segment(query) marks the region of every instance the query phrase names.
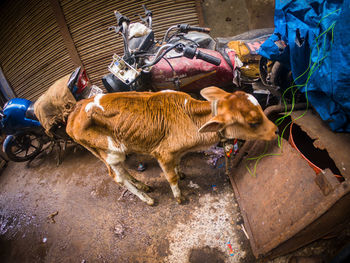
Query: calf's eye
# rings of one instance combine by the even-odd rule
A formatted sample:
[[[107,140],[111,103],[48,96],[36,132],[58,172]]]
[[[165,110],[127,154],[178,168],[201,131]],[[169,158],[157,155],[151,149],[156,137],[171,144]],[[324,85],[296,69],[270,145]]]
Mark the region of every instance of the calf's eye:
[[[251,128],[257,128],[260,123],[258,122],[254,122],[252,123],[248,123]]]

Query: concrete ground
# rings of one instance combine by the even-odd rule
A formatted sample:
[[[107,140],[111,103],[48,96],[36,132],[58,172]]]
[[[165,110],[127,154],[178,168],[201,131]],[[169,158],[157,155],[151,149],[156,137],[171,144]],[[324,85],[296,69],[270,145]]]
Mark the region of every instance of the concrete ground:
[[[178,205],[173,198],[170,188],[155,160],[130,155],[127,162],[131,173],[155,189],[150,195],[157,200],[157,205],[151,208],[130,193],[126,192],[109,178],[104,164],[85,150],[79,150],[75,153],[69,147],[62,165],[56,167],[55,154],[36,159],[29,167],[24,163],[16,163],[10,162],[0,177],[0,254],[1,262],[250,262],[251,256],[247,247],[248,243],[241,229],[242,220],[229,182],[224,174],[223,168],[213,168],[207,162],[211,158],[198,153],[188,155],[182,163],[182,171],[188,176],[179,184],[189,202],[183,205]],[[143,172],[136,172],[137,162],[140,158],[146,161],[147,170]],[[228,241],[232,247],[232,252],[228,246]]]
[[[181,170],[188,176],[180,182],[180,187],[188,200],[184,205],[178,205],[173,198],[170,188],[156,161],[142,156],[130,155],[127,161],[127,168],[136,177],[155,189],[150,195],[158,201],[154,207],[147,206],[136,197],[117,185],[108,175],[105,165],[87,151],[79,149],[74,153],[73,148],[68,148],[62,165],[57,167],[54,153],[37,158],[32,164],[10,162],[0,177],[0,254],[1,262],[165,262],[173,263],[230,262],[257,262],[251,252],[248,240],[242,229],[243,222],[229,182],[221,166],[223,159],[219,160],[216,169],[209,163],[213,157],[200,153],[187,154],[181,164]],[[329,256],[339,248],[338,238],[317,242],[292,254],[275,259],[275,263],[287,262],[294,255],[316,255]],[[138,160],[143,160],[147,165],[147,170],[141,173],[136,170]]]

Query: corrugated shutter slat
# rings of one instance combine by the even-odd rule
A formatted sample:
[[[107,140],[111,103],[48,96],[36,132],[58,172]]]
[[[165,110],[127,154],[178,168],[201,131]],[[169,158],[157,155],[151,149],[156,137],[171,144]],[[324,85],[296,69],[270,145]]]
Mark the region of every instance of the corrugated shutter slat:
[[[14,1],[6,0],[0,7],[0,22],[2,26],[0,30],[0,64],[7,79],[17,95],[19,97],[35,100],[57,79],[73,71],[74,66],[64,42],[49,0],[38,0],[34,1],[18,0]],[[108,31],[108,27],[117,25],[113,11],[117,10],[130,18],[132,22],[139,22],[139,18],[135,14],[145,14],[141,4],[145,4],[153,13],[153,28],[156,39],[160,40],[170,26],[180,23],[188,23],[192,25],[198,25],[198,17],[195,0],[184,1],[165,0],[161,1],[157,0],[126,1],[110,0],[58,0],[61,6],[64,17],[73,41],[81,60],[85,67],[92,82],[102,87],[101,77],[109,73],[107,68],[111,62],[113,53],[123,55],[123,39],[112,31]]]
[[[113,0],[101,1],[82,1],[62,0],[60,1],[65,18],[78,52],[92,82],[98,86],[102,87],[101,79],[103,75],[108,74],[108,66],[111,62],[113,53],[123,55],[123,45],[122,38],[118,36],[112,31],[108,31],[108,27],[116,24],[116,20],[113,11],[117,10],[121,13],[129,18],[132,22],[138,22],[140,18],[133,16],[136,14],[144,15],[144,11],[141,4],[146,4],[148,9],[152,10],[153,16],[153,28],[156,38],[160,40],[168,28],[179,23],[188,23],[192,25],[198,25],[198,16],[196,10],[196,5],[194,0],[188,1],[176,1],[172,0],[156,1],[117,1]]]
[[[2,40],[0,46],[0,63],[6,77],[18,97],[26,98],[31,100],[35,100],[55,81],[59,78],[73,71],[74,66],[69,56],[58,28],[54,14],[47,0],[28,1],[22,0],[8,1],[2,5],[0,22],[2,26],[0,30],[0,37]]]

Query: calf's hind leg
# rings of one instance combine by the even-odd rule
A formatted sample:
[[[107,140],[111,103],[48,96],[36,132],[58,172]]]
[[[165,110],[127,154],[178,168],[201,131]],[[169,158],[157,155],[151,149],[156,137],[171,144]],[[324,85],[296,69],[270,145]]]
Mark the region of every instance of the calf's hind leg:
[[[149,186],[138,180],[131,175],[130,174],[125,168],[126,173],[127,174],[125,174],[129,181],[134,185],[140,190],[147,192],[151,192],[153,189]]]
[[[138,186],[143,189],[144,187],[148,188],[148,186],[147,186],[133,178],[124,167],[122,163],[116,163],[112,164],[108,164],[113,172],[114,172],[114,176],[112,176],[115,182],[116,182],[121,185],[126,187],[130,192],[134,194],[141,199],[141,200],[149,205],[153,205],[154,204],[154,200],[147,195],[147,194],[142,191],[139,190],[137,186]]]
[[[114,143],[110,137],[108,137],[108,150],[102,154],[104,161],[108,168],[110,174],[114,180],[116,182],[121,185],[126,187],[130,192],[134,194],[149,205],[154,205],[154,200],[147,195],[147,194],[139,190],[149,190],[150,188],[146,185],[137,180],[129,174],[129,172],[123,167],[123,163],[126,157],[124,152],[114,145]]]
[[[109,136],[109,132],[102,129],[95,129],[90,127],[90,120],[85,121],[83,120],[73,121],[69,118],[66,130],[70,137],[83,146],[104,162],[108,169],[110,176],[118,183],[126,187],[131,192],[137,196],[143,201],[150,205],[154,205],[154,200],[145,193],[139,190],[149,190],[149,187],[148,187],[131,176],[123,166],[123,163],[125,159],[125,147],[122,145],[117,143],[113,138]]]
[[[121,151],[116,150],[116,146],[114,150],[111,150],[109,146],[108,149],[98,149],[82,144],[82,145],[105,163],[107,167],[109,174],[113,179],[118,184],[125,187],[132,193],[149,205],[154,205],[154,200],[141,190],[150,190],[150,187],[137,180],[129,174],[129,172],[123,167],[123,163],[125,159],[125,153]]]

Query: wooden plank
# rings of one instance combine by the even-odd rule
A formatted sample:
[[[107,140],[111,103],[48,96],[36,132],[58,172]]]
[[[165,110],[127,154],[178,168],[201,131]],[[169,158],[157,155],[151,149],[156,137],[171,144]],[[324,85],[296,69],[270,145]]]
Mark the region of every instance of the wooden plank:
[[[201,0],[195,0],[196,7],[196,11],[198,15],[199,26],[202,27],[204,27],[204,21],[203,12],[201,4]]]
[[[15,98],[16,96],[14,92],[11,87],[7,81],[7,80],[0,66],[0,83],[1,91],[4,96],[7,100],[10,100],[11,98]]]
[[[51,8],[52,8],[54,14],[57,21],[58,26],[67,49],[70,56],[73,62],[76,66],[84,66],[81,60],[77,50],[74,42],[69,31],[61,6],[58,0],[49,0]]]

